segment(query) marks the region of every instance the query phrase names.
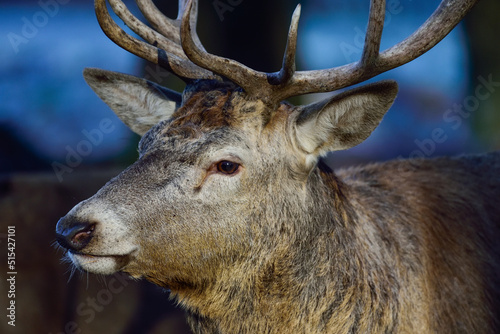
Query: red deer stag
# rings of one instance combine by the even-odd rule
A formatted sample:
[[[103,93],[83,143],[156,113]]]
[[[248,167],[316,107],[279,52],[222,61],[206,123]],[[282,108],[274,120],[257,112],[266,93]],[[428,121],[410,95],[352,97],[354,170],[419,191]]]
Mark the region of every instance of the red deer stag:
[[[77,205],[56,224],[57,239],[75,266],[92,273],[109,274],[121,271],[168,288],[187,312],[189,324],[195,333],[500,333],[500,152],[485,155],[388,162],[333,172],[320,160],[327,152],[350,148],[364,141],[377,126],[397,95],[397,83],[385,81],[350,90],[311,105],[295,106],[283,101],[290,97],[313,92],[328,92],[352,85],[413,60],[437,44],[473,6],[474,0],[445,0],[412,36],[383,52],[379,52],[385,7],[384,1],[372,0],[364,50],[360,62],[325,70],[295,71],[295,54],[300,5],[293,14],[281,71],[274,73],[258,72],[230,59],[207,53],[196,35],[197,0],[179,0],[179,17],[175,20],[164,17],[150,0],[136,1],[152,28],[135,19],[120,0],[108,0],[112,10],[145,42],[126,34],[110,17],[105,0],[96,0],[95,5],[100,25],[109,38],[128,51],[164,67],[188,83],[182,95],[137,77],[96,69],[86,69],[83,76],[91,87],[133,131],[141,135],[139,160],[105,185],[97,194]]]

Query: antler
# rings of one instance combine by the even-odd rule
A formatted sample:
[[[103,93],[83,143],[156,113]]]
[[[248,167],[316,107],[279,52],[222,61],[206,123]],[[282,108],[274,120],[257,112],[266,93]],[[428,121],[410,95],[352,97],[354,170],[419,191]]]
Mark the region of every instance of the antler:
[[[145,59],[161,65],[182,78],[229,80],[237,84],[249,94],[270,104],[275,104],[289,97],[308,93],[332,91],[356,84],[413,60],[429,50],[447,35],[462,19],[478,0],[443,0],[429,19],[413,34],[398,44],[380,53],[379,50],[384,22],[385,0],[371,0],[368,27],[363,52],[360,61],[338,67],[323,70],[305,71],[295,71],[295,61],[297,30],[300,13],[300,5],[295,9],[288,35],[288,39],[282,67],[279,72],[269,73],[256,71],[236,61],[208,53],[201,44],[195,31],[197,12],[197,0],[179,0],[179,14],[176,20],[172,20],[162,15],[151,0],[136,0],[138,6],[155,31],[135,18],[120,0],[108,0],[115,13],[136,33],[149,44],[125,34],[118,25],[112,21],[107,10],[105,0],[96,0],[95,5],[98,19],[105,33],[116,43],[127,50]]]
[[[405,40],[379,54],[380,44],[384,22],[385,8],[385,0],[371,0],[369,21],[361,60],[344,66],[323,70],[295,72],[295,56],[298,22],[300,14],[300,5],[298,5],[293,15],[288,37],[288,41],[282,68],[278,73],[266,73],[253,70],[233,60],[215,56],[196,48],[190,37],[189,17],[192,11],[186,11],[182,20],[181,33],[182,46],[188,56],[193,62],[202,67],[207,68],[236,83],[248,92],[267,102],[275,103],[292,96],[320,92],[328,92],[356,84],[413,60],[429,50],[445,37],[462,19],[478,0],[443,0],[431,17],[414,33]],[[188,0],[188,7],[192,5],[192,1]]]
[[[361,61],[342,66],[325,70],[297,72],[280,94],[279,98],[283,98],[315,92],[328,92],[356,84],[409,62],[417,58],[432,48],[448,34],[463,18],[478,0],[443,0],[433,14],[424,23],[421,27],[406,39],[379,54],[379,48],[383,25],[385,6],[385,0],[371,0],[370,17]]]
[[[175,20],[169,19],[160,12],[151,0],[136,1],[139,8],[146,18],[156,30],[152,29],[133,16],[121,0],[108,0],[113,10],[117,15],[129,28],[147,42],[146,43],[125,33],[111,18],[106,5],[106,0],[95,0],[95,9],[100,26],[108,37],[124,49],[140,57],[163,67],[180,77],[186,79],[221,79],[218,75],[207,69],[198,66],[188,59],[180,44],[180,18],[184,13],[187,4],[185,0],[179,0],[179,17]],[[197,2],[195,6],[191,6],[193,14],[190,24],[195,26],[196,22]],[[203,49],[195,32],[192,37],[197,46]]]

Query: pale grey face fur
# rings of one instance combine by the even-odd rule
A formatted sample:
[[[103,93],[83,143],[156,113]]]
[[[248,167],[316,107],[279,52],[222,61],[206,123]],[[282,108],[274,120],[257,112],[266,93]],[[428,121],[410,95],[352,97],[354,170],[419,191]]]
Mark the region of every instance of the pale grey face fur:
[[[156,139],[149,145],[141,145],[140,159],[107,185],[92,198],[78,206],[74,214],[85,220],[100,222],[95,231],[99,237],[89,243],[84,252],[97,255],[131,255],[132,261],[121,268],[124,263],[100,256],[90,258],[78,255],[72,255],[75,264],[89,271],[109,274],[123,268],[135,276],[149,275],[149,269],[154,271],[161,267],[168,268],[169,275],[187,275],[179,261],[189,263],[189,267],[208,265],[213,266],[212,256],[220,257],[225,250],[230,251],[233,243],[239,243],[245,232],[245,204],[249,199],[242,190],[242,183],[248,182],[248,169],[254,169],[259,162],[255,155],[255,147],[244,141],[236,131],[225,129],[211,135],[194,140],[176,138]],[[212,171],[215,163],[222,160],[236,161],[245,166],[230,176]],[[145,138],[150,137],[163,128],[161,124],[153,129]],[[219,254],[210,254],[207,249],[214,249]]]
[[[141,79],[100,70],[87,70],[85,76],[90,85],[130,128],[143,136],[139,146],[139,160],[107,184],[93,197],[79,204],[58,223],[58,231],[62,236],[71,224],[92,224],[92,228],[71,237],[85,242],[67,253],[77,267],[94,273],[109,274],[122,270],[136,277],[145,277],[158,284],[171,287],[200,284],[221,273],[221,269],[236,265],[256,243],[255,239],[263,230],[276,228],[272,218],[282,215],[282,210],[293,210],[296,217],[315,214],[308,211],[306,202],[311,199],[305,184],[319,157],[330,151],[351,147],[366,139],[377,125],[395,98],[397,87],[392,81],[364,87],[309,106],[299,107],[282,104],[274,110],[261,102],[248,99],[242,91],[229,87],[197,88],[185,91],[181,107],[180,98]],[[218,169],[219,163],[228,161],[238,168],[231,174]]]

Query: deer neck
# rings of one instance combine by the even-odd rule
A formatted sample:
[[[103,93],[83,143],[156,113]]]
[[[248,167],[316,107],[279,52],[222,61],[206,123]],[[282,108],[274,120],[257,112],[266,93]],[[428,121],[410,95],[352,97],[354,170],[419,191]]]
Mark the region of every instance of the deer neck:
[[[325,331],[343,333],[358,325],[357,321],[363,318],[362,311],[370,302],[370,293],[364,287],[368,278],[368,271],[359,254],[361,247],[357,247],[356,233],[357,219],[346,197],[347,187],[339,181],[328,167],[321,163],[311,176],[307,187],[314,190],[306,201],[303,213],[290,210],[287,224],[289,230],[282,236],[267,236],[275,242],[268,241],[263,245],[256,242],[251,248],[267,248],[252,253],[261,255],[237,264],[227,272],[221,272],[218,281],[193,298],[181,296],[180,301],[188,310],[189,322],[196,333],[282,333],[286,330],[300,332],[305,328],[312,333]],[[324,300],[325,295],[336,296],[330,300]],[[331,209],[331,201],[335,201],[335,210]],[[365,296],[366,300],[360,300],[359,296]]]

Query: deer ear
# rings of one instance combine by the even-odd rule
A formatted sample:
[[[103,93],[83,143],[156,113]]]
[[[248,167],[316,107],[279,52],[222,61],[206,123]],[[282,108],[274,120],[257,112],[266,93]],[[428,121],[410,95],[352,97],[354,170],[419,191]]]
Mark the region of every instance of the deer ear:
[[[396,81],[383,81],[347,91],[325,100],[301,108],[295,123],[295,141],[299,148],[315,161],[320,156],[330,151],[343,150],[356,146],[365,140],[379,124],[385,114],[392,104],[397,94],[398,88]]]
[[[94,91],[116,114],[130,129],[141,136],[145,133],[154,125],[163,120],[170,118],[173,113],[180,105],[182,101],[181,94],[158,85],[150,81],[121,73],[92,68],[86,68],[83,73],[85,80]]]

